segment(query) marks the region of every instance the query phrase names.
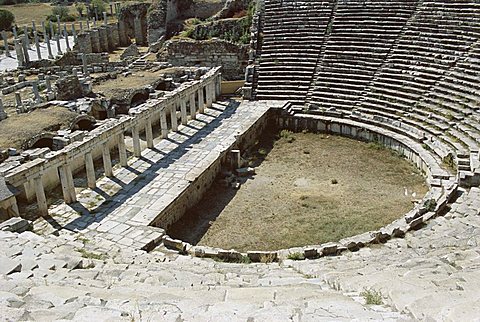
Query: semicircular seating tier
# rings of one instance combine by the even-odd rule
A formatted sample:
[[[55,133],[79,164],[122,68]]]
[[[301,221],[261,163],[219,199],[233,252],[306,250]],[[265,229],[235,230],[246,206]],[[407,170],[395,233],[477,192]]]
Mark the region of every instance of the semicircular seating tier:
[[[259,48],[257,53],[252,95],[254,99],[281,99],[291,101],[295,113],[311,113],[351,119],[387,128],[423,143],[425,148],[434,152],[442,161],[452,156],[462,176],[479,176],[480,116],[480,2],[467,0],[443,1],[400,0],[391,1],[379,0],[335,0],[324,1],[264,0],[259,27]]]

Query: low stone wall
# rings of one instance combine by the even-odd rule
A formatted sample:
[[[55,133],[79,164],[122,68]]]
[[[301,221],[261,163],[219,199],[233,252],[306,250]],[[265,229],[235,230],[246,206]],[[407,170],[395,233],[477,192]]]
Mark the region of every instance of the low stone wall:
[[[365,141],[377,142],[400,153],[415,164],[426,176],[430,189],[419,204],[401,218],[376,231],[372,231],[346,238],[336,242],[292,248],[269,252],[257,251],[250,251],[246,253],[241,253],[234,250],[226,250],[204,246],[194,246],[180,240],[173,239],[166,235],[163,238],[164,246],[180,253],[198,257],[217,258],[226,261],[238,262],[247,258],[253,262],[265,262],[288,258],[291,253],[299,257],[312,259],[324,256],[340,255],[344,251],[357,251],[361,248],[369,245],[383,243],[392,238],[402,238],[409,231],[418,229],[431,218],[441,215],[449,202],[457,195],[458,181],[447,172],[440,168],[437,160],[419,144],[410,139],[390,131],[373,126],[349,120],[321,116],[307,115],[298,115],[292,116],[282,110],[276,110],[273,115],[279,127],[296,131],[308,130],[314,132],[323,132],[350,137]]]
[[[225,80],[238,80],[244,78],[245,68],[248,61],[247,50],[247,46],[235,44],[224,40],[214,39],[202,41],[186,40],[173,40],[167,41],[157,55],[157,59],[161,61],[167,61],[175,66],[203,66],[207,67],[222,66],[222,75]]]

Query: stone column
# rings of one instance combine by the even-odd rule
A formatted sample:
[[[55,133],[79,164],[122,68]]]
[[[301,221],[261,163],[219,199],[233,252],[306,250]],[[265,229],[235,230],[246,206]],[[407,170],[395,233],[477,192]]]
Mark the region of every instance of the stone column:
[[[48,93],[52,92],[51,81],[51,79],[49,75],[46,75],[45,77],[45,81],[47,93]]]
[[[56,15],[57,21],[57,30],[58,34],[61,34],[61,27],[60,16],[58,15]]]
[[[217,98],[220,97],[221,93],[221,84],[222,78],[220,73],[217,77],[216,82],[216,95],[215,102]]]
[[[91,42],[92,50],[93,53],[97,53],[101,52],[100,41],[99,31],[97,30],[92,30],[90,33]]]
[[[172,131],[178,131],[178,123],[176,107],[177,104],[175,103],[171,105],[170,110],[171,121]]]
[[[120,46],[125,46],[129,45],[129,41],[126,35],[125,26],[125,25],[123,21],[119,21],[118,24],[118,28],[119,36]]]
[[[28,64],[30,61],[28,50],[27,41],[28,37],[23,37],[22,45],[23,49],[24,58],[25,60],[25,64]]]
[[[211,109],[213,100],[212,93],[212,83],[208,83],[205,87],[206,93],[206,107]]]
[[[4,110],[3,101],[1,97],[0,98],[0,121],[6,119],[7,117],[7,115]]]
[[[198,112],[200,113],[204,113],[205,105],[204,99],[204,95],[203,86],[199,86],[201,87],[198,90]]]
[[[27,47],[28,48],[30,48],[30,44],[29,39],[28,30],[27,26],[24,26],[24,40]]]
[[[64,28],[63,31],[65,39],[67,51],[70,51],[71,49],[69,42],[68,32],[67,29],[66,24],[64,24]]]
[[[167,138],[168,136],[168,132],[169,132],[167,123],[166,114],[165,110],[161,110],[163,111],[160,111],[160,122],[161,134],[161,138]]]
[[[103,12],[104,26],[106,27],[108,25],[107,12]]]
[[[86,25],[87,30],[90,30],[90,20],[88,19],[87,18]]]
[[[104,168],[105,176],[110,177],[114,176],[113,175],[113,172],[111,159],[110,152],[108,145],[108,143],[104,143],[103,146],[103,151],[102,155]]]
[[[48,54],[48,59],[54,59],[54,56],[53,55],[51,46],[49,37],[47,33],[45,35],[45,41],[47,46]]]
[[[182,97],[180,100],[181,119],[181,123],[182,125],[186,125],[188,121],[187,111],[186,104],[186,98]]]
[[[81,21],[80,20],[79,25],[80,31],[83,31],[83,22]]]
[[[139,131],[138,126],[135,125],[132,129],[132,137],[133,141],[134,155],[137,157],[141,157],[141,149]]]
[[[33,82],[32,87],[33,92],[35,99],[35,103],[37,104],[41,103],[41,98],[39,92],[38,84],[37,82]]]
[[[35,44],[37,55],[38,60],[41,60],[42,59],[40,47],[39,40],[38,36],[37,31],[34,31],[34,38]]]
[[[154,146],[153,138],[152,123],[151,118],[148,118],[146,122],[145,128],[145,132],[147,144],[148,149],[149,148],[153,148]]]
[[[113,14],[113,4],[111,3],[109,3],[110,11],[111,16],[113,16],[114,12]]]
[[[119,157],[121,166],[126,167],[128,166],[127,153],[126,149],[124,133],[123,132],[119,134],[118,143]]]
[[[77,34],[74,24],[71,24],[72,36],[73,34],[74,40],[74,45],[77,41]]]
[[[95,189],[96,187],[96,180],[94,164],[93,159],[91,152],[87,152],[85,155],[85,164],[87,179],[87,184],[90,189]]]
[[[63,194],[65,202],[68,204],[76,202],[76,196],[75,189],[73,181],[73,177],[70,165],[68,163],[59,167],[60,181],[61,181],[62,189]]]
[[[196,119],[196,96],[194,91],[191,95],[190,93],[190,99],[189,103],[190,107],[190,115],[192,120]]]
[[[55,36],[54,27],[53,29],[53,24],[51,21],[49,25],[50,27],[50,38],[53,40]]]
[[[135,16],[134,21],[134,26],[135,40],[137,45],[143,44],[143,36],[141,19],[139,16]]]
[[[4,46],[5,54],[7,57],[11,57],[11,55],[9,49],[7,35],[5,31],[2,31],[2,37],[4,42]]]
[[[60,37],[58,33],[56,36],[57,51],[57,55],[61,55],[62,53],[60,42]]]
[[[84,53],[82,53],[82,57],[83,73],[86,77],[87,76],[89,75],[87,63],[86,58],[86,54]]]
[[[14,36],[15,39],[18,38],[17,30],[15,26],[13,26],[12,29]]]
[[[42,21],[41,23],[42,27],[42,31],[44,40],[45,42],[45,36],[47,33],[47,31],[45,21]]]
[[[98,28],[99,35],[99,39],[100,47],[101,52],[109,52],[108,41],[107,29],[103,26]]]
[[[15,92],[16,108],[18,113],[18,111],[23,114],[23,105],[20,94],[19,92]]]
[[[48,214],[48,209],[47,202],[43,185],[42,178],[41,176],[40,176],[33,178],[34,182],[35,190],[38,208],[39,214],[42,216],[47,216]]]
[[[14,43],[15,47],[16,55],[19,67],[24,67],[25,65],[23,50],[22,45],[21,45],[19,40],[18,39],[14,39]]]

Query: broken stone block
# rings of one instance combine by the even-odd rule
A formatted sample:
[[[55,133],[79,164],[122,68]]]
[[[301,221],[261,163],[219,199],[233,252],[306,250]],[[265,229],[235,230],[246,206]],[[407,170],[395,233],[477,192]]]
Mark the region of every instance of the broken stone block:
[[[20,272],[22,267],[21,263],[17,260],[11,259],[5,256],[1,255],[0,256],[0,274],[8,275],[9,274],[16,272]]]
[[[240,168],[235,170],[238,176],[243,177],[256,174],[255,173],[255,169],[250,167],[246,167],[244,168]]]

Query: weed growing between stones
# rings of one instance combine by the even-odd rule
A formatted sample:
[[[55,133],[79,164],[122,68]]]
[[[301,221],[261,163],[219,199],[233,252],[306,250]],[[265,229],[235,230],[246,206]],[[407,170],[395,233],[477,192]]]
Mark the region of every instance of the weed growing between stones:
[[[303,254],[299,252],[293,252],[295,253],[290,253],[287,257],[288,259],[293,260],[304,260],[305,258]]]
[[[78,249],[76,249],[82,256],[84,258],[100,260],[104,260],[106,256],[107,255],[102,254],[98,254],[96,253],[90,252],[82,248]]]
[[[381,293],[382,292],[371,289],[363,289],[365,290],[361,292],[360,295],[364,298],[367,305],[382,305],[383,303],[383,298]]]

